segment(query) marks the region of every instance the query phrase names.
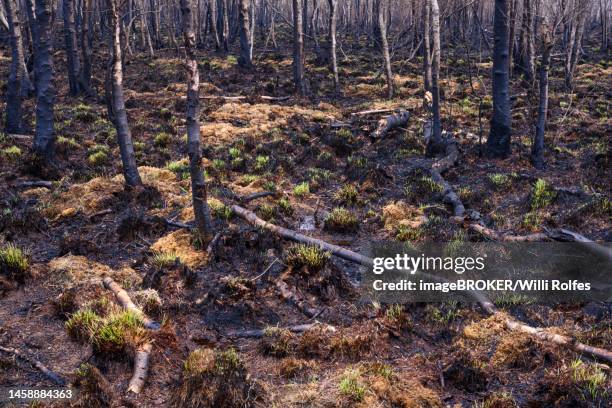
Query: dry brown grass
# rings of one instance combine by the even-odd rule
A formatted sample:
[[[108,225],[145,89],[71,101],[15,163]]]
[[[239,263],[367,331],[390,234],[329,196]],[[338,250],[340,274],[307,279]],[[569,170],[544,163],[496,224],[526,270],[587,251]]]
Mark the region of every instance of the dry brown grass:
[[[308,109],[298,106],[287,106],[268,104],[255,104],[232,102],[227,102],[210,115],[209,122],[201,127],[202,138],[209,145],[216,145],[230,143],[240,136],[252,136],[257,137],[270,131],[275,128],[281,128],[287,126],[291,117],[298,117],[311,120],[328,122],[337,116],[337,111],[329,105],[323,105],[321,110]],[[233,125],[238,121],[245,124],[241,126]]]
[[[190,232],[183,230],[177,230],[158,239],[150,248],[153,251],[161,253],[174,253],[180,260],[184,264],[190,268],[195,268],[206,263],[208,256],[204,250],[194,248],[192,241],[192,236]]]
[[[109,276],[126,287],[133,287],[141,283],[141,277],[131,268],[125,267],[118,270],[114,270],[106,265],[90,260],[83,256],[76,256],[70,254],[62,257],[55,258],[48,263],[49,271],[49,275],[53,281],[65,286],[75,286],[82,283],[91,282],[98,282],[103,276]]]

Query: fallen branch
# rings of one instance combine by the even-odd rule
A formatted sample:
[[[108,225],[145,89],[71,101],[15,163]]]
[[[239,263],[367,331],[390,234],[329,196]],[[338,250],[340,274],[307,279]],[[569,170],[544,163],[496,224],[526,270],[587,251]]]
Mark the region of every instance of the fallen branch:
[[[147,317],[132,301],[127,292],[118,284],[110,277],[104,277],[103,280],[104,287],[109,290],[113,292],[118,301],[124,309],[135,312],[137,314],[142,318],[145,328],[152,330],[160,330],[160,325]]]
[[[274,196],[275,194],[274,192],[268,191],[261,191],[263,192],[258,192],[250,194],[246,196],[240,197],[238,197],[238,200],[242,203],[247,203],[256,199],[257,199],[269,196]]]
[[[243,100],[249,98],[249,96],[245,96],[241,95],[237,96],[212,95],[211,95],[204,95],[199,97],[202,99],[221,99],[230,101]],[[287,100],[292,98],[292,96],[282,96],[278,97],[262,95],[256,95],[255,97],[263,100],[276,101],[282,101]]]
[[[307,302],[299,298],[296,293],[292,291],[286,283],[279,279],[276,284],[277,288],[280,290],[281,296],[284,300],[291,304],[295,306],[303,313],[308,317],[312,317],[311,318],[320,314],[318,310],[309,306]]]
[[[221,232],[218,232],[213,238],[208,245],[207,248],[206,252],[207,252],[209,258],[214,252],[214,250],[222,234]]]
[[[151,343],[145,343],[137,349],[134,362],[134,366],[133,375],[129,382],[127,390],[128,392],[132,392],[136,394],[140,393],[143,387],[146,380],[148,370],[150,354],[152,350],[152,346]]]
[[[169,219],[164,219],[164,221],[168,226],[172,226],[180,228],[189,229],[193,228],[193,226],[188,224],[175,221],[167,220]]]
[[[236,205],[232,205],[233,212],[253,225],[261,227],[278,234],[283,237],[291,240],[317,246],[332,253],[332,255],[369,267],[373,267],[373,259],[318,239],[309,237],[288,229],[274,225],[259,218],[252,212]],[[536,328],[520,323],[513,319],[507,318],[504,323],[508,329],[522,332],[533,335],[543,340],[549,341],[556,344],[567,347],[581,353],[587,353],[601,359],[612,362],[612,352],[602,348],[589,346],[579,342],[569,337],[550,333],[540,328]],[[479,292],[469,291],[468,294],[488,313],[492,315],[499,313],[493,302],[488,299],[483,293]],[[422,276],[439,280],[440,278],[427,274],[421,273]],[[281,289],[283,282],[280,282],[276,285]]]
[[[454,191],[451,185],[443,178],[438,170],[431,168],[431,176],[434,181],[442,187],[443,201],[452,205],[453,209],[453,216],[463,218],[465,214],[465,208],[461,201],[459,197]]]
[[[292,96],[287,96],[275,97],[271,96],[261,95],[260,98],[264,100],[281,101],[287,100],[292,98]]]
[[[243,100],[247,98],[247,96],[232,96],[212,95],[203,95],[199,97],[201,98],[199,99],[220,99],[232,101],[237,100]]]
[[[110,209],[105,209],[95,213],[89,216],[90,219],[93,219],[97,217],[109,214],[113,212],[113,210],[109,208]]]
[[[327,331],[334,332],[336,331],[336,327],[329,325],[317,322],[313,323],[290,326],[285,328],[279,328],[273,327],[273,329],[287,330],[294,333],[301,333],[309,330],[317,326],[323,326]],[[254,330],[241,330],[232,332],[228,334],[228,337],[239,338],[259,338],[264,337],[269,329],[256,329]]]
[[[10,138],[18,140],[29,140],[33,138],[33,135],[17,134],[6,134],[7,137]]]
[[[372,137],[377,138],[381,138],[387,134],[391,130],[397,127],[404,126],[408,123],[410,117],[410,113],[406,110],[402,110],[397,113],[386,117],[380,120],[378,123],[377,129],[373,132]]]
[[[39,361],[33,358],[26,355],[18,349],[14,348],[9,348],[0,346],[0,350],[5,352],[10,353],[19,358],[33,365],[40,371],[48,378],[56,384],[60,386],[65,386],[67,382],[63,378],[48,368]]]
[[[508,242],[538,242],[547,241],[570,242],[574,242],[578,244],[588,251],[600,257],[606,258],[612,262],[612,248],[599,244],[579,234],[569,230],[563,229],[547,229],[543,232],[524,235],[516,235],[508,234],[496,231],[477,223],[468,223],[467,228],[495,241]]]
[[[507,242],[537,242],[549,240],[549,237],[544,233],[537,233],[521,236],[506,234],[493,230],[480,224],[474,223],[467,224],[467,228],[473,231],[477,232],[486,237],[496,241]]]
[[[42,180],[38,181],[27,181],[21,182],[16,185],[16,187],[34,188],[41,187],[50,189],[53,187],[53,183],[50,181],[45,181]]]
[[[397,109],[389,108],[387,109],[380,109],[368,110],[351,113],[351,116],[363,116],[373,114],[384,113],[393,112]]]

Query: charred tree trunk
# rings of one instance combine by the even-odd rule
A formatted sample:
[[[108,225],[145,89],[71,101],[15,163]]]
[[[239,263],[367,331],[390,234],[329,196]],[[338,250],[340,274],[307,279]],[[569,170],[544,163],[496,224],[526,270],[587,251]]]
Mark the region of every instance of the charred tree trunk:
[[[533,0],[524,0],[523,5],[523,10],[522,25],[519,46],[519,56],[518,67],[528,81],[533,82],[535,74],[535,65],[534,34],[534,7]]]
[[[75,15],[74,0],[62,0],[62,7],[64,30],[64,37],[66,50],[69,86],[69,95],[74,96],[79,95],[82,91],[79,80],[79,76],[81,71],[78,53],[77,40],[75,25]]]
[[[535,134],[532,150],[532,162],[537,169],[543,169],[544,165],[543,153],[544,151],[544,139],[546,122],[546,118],[548,110],[548,99],[550,59],[551,52],[553,44],[552,38],[552,34],[548,28],[544,27],[542,31],[542,56],[539,77],[539,101],[538,116],[536,125]]]
[[[509,33],[508,14],[508,6],[509,0],[495,0],[493,67],[492,71],[493,81],[492,89],[493,99],[493,114],[490,124],[490,133],[487,142],[487,147],[490,155],[494,157],[507,157],[510,152],[511,128],[510,100],[509,93],[508,38]]]
[[[228,0],[221,0],[222,9],[221,12],[222,38],[223,51],[228,53],[229,49],[229,11]]]
[[[22,84],[22,78],[24,67],[21,63],[23,56],[23,48],[22,44],[19,11],[18,7],[13,0],[3,0],[4,5],[6,12],[7,23],[9,27],[11,52],[12,56],[9,71],[9,75],[6,94],[6,120],[5,129],[7,133],[22,133]]]
[[[334,86],[336,94],[340,93],[340,89],[338,69],[336,48],[337,14],[337,10],[338,0],[328,0],[330,10],[329,21],[329,32],[330,54],[330,66],[334,81]]]
[[[160,29],[159,12],[156,0],[149,0],[149,3],[151,11],[150,19],[151,29],[153,33],[152,35],[155,46],[159,46],[160,42]]]
[[[304,45],[303,34],[302,11],[300,0],[292,0],[293,12],[293,72],[295,89],[300,95],[304,96],[306,92],[304,80]]]
[[[181,0],[181,7],[183,19],[183,33],[185,45],[187,73],[187,109],[186,116],[188,140],[188,151],[189,157],[193,206],[196,224],[200,236],[206,244],[212,236],[212,225],[207,200],[207,190],[203,172],[201,168],[200,130],[199,115],[200,111],[199,98],[199,73],[195,51],[195,34],[193,26],[192,0]]]
[[[107,80],[109,83],[106,90],[111,92],[106,96],[108,101],[109,110],[109,115],[113,120],[117,132],[118,144],[119,144],[125,182],[128,187],[133,187],[143,185],[136,164],[133,145],[129,127],[123,92],[122,54],[121,45],[121,32],[120,15],[117,4],[117,0],[107,0],[107,5],[109,10],[110,22],[112,33],[110,40],[111,58]]]
[[[387,84],[387,96],[389,99],[393,98],[394,92],[393,77],[387,35],[387,21],[386,17],[387,11],[387,0],[376,0],[377,21],[378,21],[379,30],[384,66]]]
[[[80,38],[82,62],[80,76],[80,82],[83,89],[86,92],[90,95],[94,94],[91,84],[91,78],[92,74],[91,70],[92,62],[92,51],[89,40],[90,35],[89,31],[89,27],[91,19],[90,13],[92,13],[91,0],[83,0],[82,5],[81,38]]]
[[[439,23],[440,13],[438,0],[429,0],[431,7],[431,17],[433,40],[432,69],[432,80],[431,84],[432,100],[432,121],[433,131],[427,147],[428,152],[431,156],[436,153],[442,148],[441,124],[440,113],[440,94],[439,83],[440,61],[441,48],[440,39],[440,21]]]
[[[249,14],[249,0],[239,0],[239,13],[240,25],[239,29],[240,45],[240,56],[238,60],[239,65],[245,68],[251,69],[253,67],[252,60],[252,42]]]
[[[54,152],[55,136],[53,122],[55,96],[56,92],[53,83],[53,78],[54,74],[52,56],[52,5],[50,0],[35,0],[35,10],[36,28],[38,40],[35,45],[35,50],[34,65],[36,84],[36,129],[33,147],[34,152],[41,158],[47,162],[53,160]]]

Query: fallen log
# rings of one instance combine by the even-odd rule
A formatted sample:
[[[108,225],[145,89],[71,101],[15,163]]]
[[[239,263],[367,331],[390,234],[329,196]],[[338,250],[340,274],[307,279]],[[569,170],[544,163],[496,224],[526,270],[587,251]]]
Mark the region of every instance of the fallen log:
[[[59,386],[65,386],[67,381],[51,370],[46,367],[46,366],[36,359],[28,356],[18,349],[16,348],[11,348],[0,346],[0,350],[14,355],[14,356],[23,360],[33,365],[40,371],[49,379]]]
[[[104,287],[109,290],[112,291],[120,304],[124,309],[132,311],[141,316],[145,328],[152,330],[160,330],[160,325],[147,317],[132,301],[127,292],[118,284],[110,277],[104,277],[103,280]]]
[[[132,392],[136,394],[140,393],[146,380],[149,363],[149,357],[152,350],[152,344],[147,342],[137,348],[134,363],[133,374],[128,384],[127,393]],[[126,291],[109,277],[105,277],[103,280],[104,287],[112,291],[120,304],[124,309],[132,311],[138,314],[143,319],[144,327],[151,330],[160,330],[160,325],[150,319],[134,304]]]
[[[389,108],[385,109],[378,109],[368,110],[351,113],[351,116],[363,116],[373,114],[385,113],[392,112],[393,112],[397,109],[392,108]]]
[[[318,321],[314,323],[297,325],[291,326],[284,328],[278,328],[283,330],[287,330],[294,333],[301,333],[311,329],[317,326],[322,326],[328,331],[335,332],[336,328],[333,326],[319,323]],[[267,329],[255,329],[253,330],[241,330],[232,332],[228,334],[228,337],[239,338],[260,338],[265,336]]]
[[[453,215],[456,217],[464,217],[465,213],[465,208],[457,194],[454,191],[452,187],[441,175],[438,171],[432,168],[431,172],[431,176],[434,181],[442,187],[443,201],[452,205],[453,209]]]
[[[143,387],[146,380],[148,370],[150,354],[152,350],[152,346],[151,343],[145,343],[136,350],[136,353],[134,363],[133,375],[129,382],[127,390],[128,392],[132,392],[136,394],[140,393]]]
[[[319,246],[319,247],[332,253],[332,255],[369,267],[373,266],[373,259],[315,238],[309,237],[288,229],[274,225],[259,218],[254,213],[238,206],[232,205],[233,212],[253,225],[261,227],[278,234],[283,237],[298,242]],[[605,349],[586,345],[566,336],[550,333],[541,328],[536,328],[520,323],[508,317],[505,321],[505,325],[508,329],[527,333],[546,341],[569,348],[580,353],[586,353],[606,361],[612,362],[612,352]],[[479,292],[469,291],[468,294],[488,313],[492,315],[499,313],[493,302],[488,299],[484,294]],[[422,276],[439,280],[440,278],[427,274],[421,273]]]
[[[410,117],[410,113],[406,110],[402,110],[397,113],[386,117],[378,121],[377,129],[376,129],[371,136],[374,138],[381,138],[385,136],[389,131],[397,127],[404,126],[408,123]]]
[[[539,242],[549,240],[549,236],[544,233],[537,233],[521,236],[508,234],[504,234],[497,231],[491,229],[480,224],[474,223],[469,223],[467,226],[468,229],[477,232],[486,237],[496,241],[507,242]]]
[[[272,224],[259,218],[256,214],[244,208],[237,205],[232,205],[231,207],[234,214],[244,219],[252,225],[261,227],[271,231],[285,238],[298,242],[311,245],[316,246],[337,256],[347,260],[362,264],[367,264],[370,259],[362,255],[345,249],[339,246],[314,238],[300,234],[292,230]]]

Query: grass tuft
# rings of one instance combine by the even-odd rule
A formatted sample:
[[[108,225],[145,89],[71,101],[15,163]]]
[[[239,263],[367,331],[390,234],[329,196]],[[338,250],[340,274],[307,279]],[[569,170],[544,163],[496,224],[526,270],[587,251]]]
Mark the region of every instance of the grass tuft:
[[[3,156],[7,158],[7,160],[15,160],[22,156],[22,151],[19,147],[15,146],[11,146],[6,148],[1,151]]]
[[[359,227],[359,222],[357,218],[354,214],[342,207],[338,207],[333,209],[325,219],[324,224],[324,228],[329,231],[333,231],[346,233],[351,232],[356,232]]]
[[[367,390],[363,383],[360,371],[355,369],[347,369],[342,376],[340,380],[339,386],[339,390],[340,394],[350,398],[352,400],[357,402],[361,402],[364,398]]]
[[[285,259],[287,264],[297,268],[305,267],[314,272],[321,270],[325,266],[331,255],[330,253],[325,251],[318,247],[304,244],[295,244],[290,246],[289,246],[285,252]]]
[[[339,203],[346,205],[351,205],[356,204],[358,197],[358,192],[355,186],[351,184],[346,184],[335,193],[334,198]]]
[[[295,197],[302,198],[308,196],[310,193],[310,187],[308,182],[302,182],[294,187],[293,193]]]
[[[20,248],[12,244],[8,244],[0,249],[0,272],[21,283],[23,282],[29,268],[29,262],[27,257]]]
[[[534,211],[545,208],[550,205],[555,200],[556,194],[554,191],[546,181],[542,179],[538,179],[534,185],[531,198],[531,210]]]

